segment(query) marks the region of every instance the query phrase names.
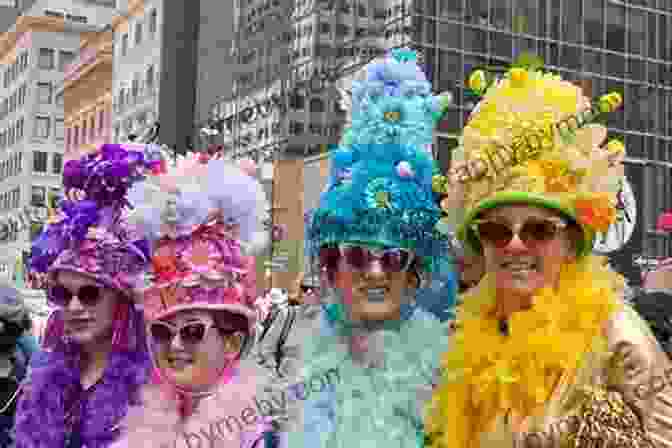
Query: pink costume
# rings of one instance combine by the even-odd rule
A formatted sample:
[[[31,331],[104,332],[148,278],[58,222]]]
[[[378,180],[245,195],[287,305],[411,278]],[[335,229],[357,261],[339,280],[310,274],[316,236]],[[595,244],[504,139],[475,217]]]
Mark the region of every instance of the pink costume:
[[[143,388],[141,395],[143,405],[130,409],[123,425],[124,435],[114,447],[173,448],[221,447],[260,448],[265,447],[265,435],[273,429],[270,420],[257,414],[254,400],[261,387],[262,372],[250,362],[249,367],[240,363],[253,343],[257,312],[254,307],[255,289],[253,260],[246,251],[259,244],[259,235],[266,203],[261,185],[247,171],[228,161],[193,157],[180,162],[153,185],[146,185],[131,192],[130,199],[135,211],[129,218],[152,242],[153,274],[144,292],[143,302],[145,318],[148,323],[188,310],[222,311],[243,316],[247,323],[247,333],[240,352],[230,357],[207,392],[196,394],[173,382],[168,374],[158,367],[155,351],[151,350],[155,367],[155,380]]]

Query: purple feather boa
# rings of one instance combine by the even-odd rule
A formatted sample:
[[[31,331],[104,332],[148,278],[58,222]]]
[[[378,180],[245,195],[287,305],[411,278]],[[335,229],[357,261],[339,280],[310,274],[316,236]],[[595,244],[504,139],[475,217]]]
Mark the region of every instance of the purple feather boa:
[[[29,377],[24,387],[26,388],[17,406],[15,427],[16,431],[16,448],[64,448],[67,436],[65,429],[65,407],[72,399],[72,394],[80,387],[79,348],[73,345],[60,342],[52,350],[36,353],[31,360]],[[102,379],[88,399],[82,412],[82,419],[80,435],[83,445],[89,448],[105,448],[118,438],[118,432],[115,428],[126,414],[129,405],[139,405],[139,388],[149,381],[151,373],[151,363],[144,337],[140,347],[134,351],[117,349],[111,353]]]

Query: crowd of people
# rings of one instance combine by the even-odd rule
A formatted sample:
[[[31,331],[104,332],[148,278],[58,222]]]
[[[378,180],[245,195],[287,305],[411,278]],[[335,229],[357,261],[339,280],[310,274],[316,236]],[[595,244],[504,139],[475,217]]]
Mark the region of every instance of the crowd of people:
[[[608,138],[601,118],[621,105],[618,93],[590,99],[574,84],[534,67],[513,67],[502,73],[473,72],[467,85],[481,101],[470,115],[448,173],[440,174],[431,149],[434,128],[451,106],[451,94],[435,95],[412,50],[396,48],[358,73],[348,94],[350,126],[330,155],[330,175],[318,205],[308,220],[305,244],[320,277],[320,288],[304,289],[301,301],[285,290],[273,289],[258,298],[254,261],[272,243],[265,226],[269,207],[254,164],[194,154],[168,162],[155,145],[105,144],[96,152],[65,164],[63,175],[65,196],[56,215],[33,244],[30,268],[43,281],[53,312],[38,346],[31,334],[30,314],[16,289],[0,286],[0,448],[223,447],[250,448],[397,448],[672,447],[672,396],[667,379],[672,333],[667,291],[644,291],[629,301],[626,281],[591,251],[596,237],[616,221],[616,196],[623,178],[624,145]]]

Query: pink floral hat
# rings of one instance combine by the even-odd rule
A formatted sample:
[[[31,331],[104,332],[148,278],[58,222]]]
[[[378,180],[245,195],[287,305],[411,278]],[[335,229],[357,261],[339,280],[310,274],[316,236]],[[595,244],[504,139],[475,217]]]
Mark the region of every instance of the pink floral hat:
[[[262,186],[253,176],[248,162],[241,165],[224,159],[209,159],[193,154],[167,169],[167,174],[157,177],[157,182],[138,185],[129,195],[135,210],[128,218],[151,242],[152,269],[143,294],[144,313],[147,321],[165,318],[180,311],[191,309],[221,310],[245,316],[252,335],[256,320],[254,266],[250,261],[250,253],[268,243],[270,236],[263,226],[268,206]]]

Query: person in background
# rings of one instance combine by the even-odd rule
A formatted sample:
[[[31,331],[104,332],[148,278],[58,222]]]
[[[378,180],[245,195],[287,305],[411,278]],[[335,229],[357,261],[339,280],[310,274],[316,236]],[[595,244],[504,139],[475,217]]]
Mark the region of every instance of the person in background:
[[[247,412],[267,375],[253,363],[244,361],[254,343],[257,314],[254,305],[257,284],[248,277],[254,274],[249,254],[261,250],[255,244],[266,244],[257,231],[263,227],[263,213],[268,207],[262,185],[240,166],[228,160],[196,157],[183,161],[158,178],[158,185],[141,184],[129,194],[134,210],[129,219],[152,243],[152,275],[142,297],[155,380],[143,387],[141,404],[132,407],[122,423],[123,435],[114,447],[141,447],[151,448],[205,446],[247,448],[267,448],[275,442],[272,419]]]
[[[653,292],[643,292],[634,297],[632,301],[634,308],[639,314],[649,325],[655,337],[668,356],[672,358],[672,295],[666,292],[659,291]]]
[[[25,377],[30,357],[35,347],[19,348],[19,340],[29,334],[30,324],[29,312],[18,290],[8,285],[0,285],[0,447],[6,448],[14,446],[14,438],[12,433],[17,397],[20,391],[20,384]]]
[[[31,258],[31,269],[47,277],[47,301],[57,309],[49,318],[41,350],[33,355],[28,375],[23,384],[16,414],[16,448],[106,448],[119,436],[118,426],[129,405],[138,399],[139,387],[149,379],[151,365],[146,343],[142,312],[135,307],[136,294],[149,263],[149,243],[132,232],[126,220],[126,194],[132,184],[144,179],[144,173],[156,169],[161,163],[148,152],[129,150],[121,145],[104,144],[96,152],[65,164],[63,172],[63,185],[67,199],[60,204],[61,213],[51,221],[33,244]]]

